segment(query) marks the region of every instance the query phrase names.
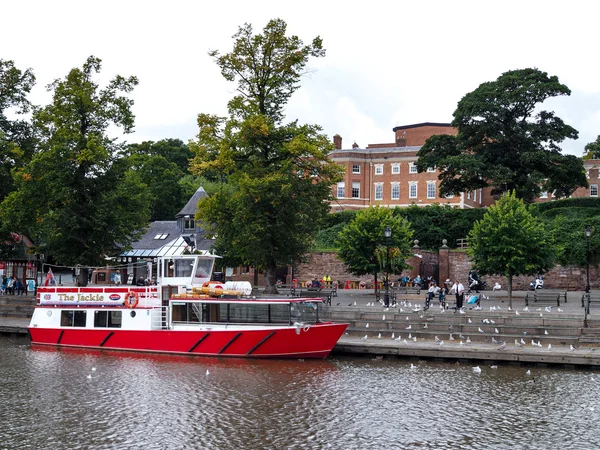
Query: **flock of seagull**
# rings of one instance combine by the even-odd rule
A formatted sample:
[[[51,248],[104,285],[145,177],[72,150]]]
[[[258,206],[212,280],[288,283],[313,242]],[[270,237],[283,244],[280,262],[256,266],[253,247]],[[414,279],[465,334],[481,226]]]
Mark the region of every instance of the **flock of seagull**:
[[[418,338],[412,335],[412,323],[405,328],[409,332],[407,338],[403,339],[400,334],[396,337],[395,333],[391,333],[391,339],[397,342],[402,341],[406,346],[411,342],[417,342]],[[497,350],[505,350],[508,344],[504,341],[499,341],[492,335],[491,342],[498,345]],[[519,340],[515,338],[514,345],[515,348],[523,348],[528,346],[527,342],[522,338]],[[462,334],[459,334],[459,345],[463,346],[471,343],[471,339],[467,335],[466,339]],[[531,347],[538,348],[544,348],[540,340],[536,341],[531,338]],[[485,318],[480,321],[486,325],[495,324],[495,320]],[[436,335],[433,340],[441,346],[445,345],[443,341]],[[412,307],[411,302],[401,302],[400,305],[408,308]],[[501,306],[492,306],[489,311],[495,311],[502,310]],[[454,333],[450,333],[448,341],[455,341]],[[568,351],[574,351],[579,348],[571,344]],[[552,311],[552,305],[543,309],[550,314]],[[421,313],[420,318],[423,319],[422,310],[420,307],[413,310]],[[523,308],[523,312],[530,312],[528,305]],[[550,342],[547,347],[548,352],[552,350],[552,345]],[[499,328],[495,327],[494,334],[500,334]],[[541,308],[537,308],[534,312],[538,312],[543,316]],[[362,340],[365,341],[370,337],[366,333]],[[481,327],[478,327],[478,332],[486,333]],[[466,320],[470,324],[474,323],[470,317]],[[429,324],[425,323],[422,329],[427,329]],[[382,339],[382,334],[378,333],[377,339]],[[375,306],[375,303],[367,303],[367,306]],[[386,321],[386,316],[384,313],[381,320]],[[520,315],[519,310],[514,310],[516,315]],[[544,330],[544,335],[549,335],[548,330]],[[557,308],[557,312],[563,312],[562,308]],[[366,323],[365,328],[369,329],[369,323]],[[406,321],[410,320],[409,316],[406,316]],[[399,312],[405,312],[401,307]],[[460,313],[466,313],[461,308]],[[506,309],[512,311],[511,306]],[[425,337],[420,340],[426,341]],[[387,307],[384,312],[389,311]],[[525,330],[524,335],[528,335]]]

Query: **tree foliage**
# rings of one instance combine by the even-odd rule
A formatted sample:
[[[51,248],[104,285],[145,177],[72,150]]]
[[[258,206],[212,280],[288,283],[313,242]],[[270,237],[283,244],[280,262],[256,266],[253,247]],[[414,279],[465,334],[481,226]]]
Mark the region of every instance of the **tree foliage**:
[[[596,139],[596,140],[592,142],[587,144],[584,148],[585,152],[583,158],[584,160],[593,159],[600,159],[600,134]]]
[[[276,268],[299,260],[312,245],[316,232],[328,213],[331,187],[341,176],[340,168],[326,157],[333,146],[317,125],[299,125],[296,121],[284,123],[284,108],[293,92],[297,90],[309,57],[320,57],[326,54],[319,37],[307,46],[296,36],[286,36],[286,23],[281,20],[270,20],[261,34],[254,34],[250,24],[243,25],[234,36],[233,52],[221,55],[217,50],[210,52],[225,79],[237,83],[237,94],[228,104],[228,118],[199,113],[198,119],[199,133],[191,148],[195,155],[189,170],[221,185],[211,197],[201,200],[197,217],[206,229],[217,237],[216,247],[229,263],[252,265],[266,272],[266,292],[275,292]]]
[[[461,99],[454,113],[452,124],[458,131],[457,136],[439,135],[430,137],[418,153],[417,169],[421,172],[434,165],[440,172],[440,195],[455,194],[489,186],[497,193],[514,191],[517,197],[531,203],[542,191],[553,192],[556,197],[567,197],[578,187],[587,185],[581,159],[574,156],[561,154],[559,145],[565,138],[576,139],[579,133],[552,112],[544,110],[538,111],[538,105],[550,98],[570,94],[570,90],[555,77],[534,68],[505,72],[496,81],[484,83]]]
[[[408,221],[399,217],[394,216],[391,209],[376,206],[372,206],[367,209],[360,211],[356,216],[339,234],[337,242],[339,248],[338,258],[345,263],[349,271],[358,276],[372,274],[376,281],[378,272],[387,270],[391,273],[398,273],[409,267],[405,261],[412,256],[411,248],[413,240],[413,232]],[[385,253],[387,256],[387,247],[393,248],[393,259],[382,258],[382,248],[386,249]],[[386,242],[384,235],[385,226],[390,226],[392,234],[390,241]]]
[[[477,221],[468,236],[468,253],[476,269],[483,275],[505,275],[508,279],[508,287],[509,297],[512,297],[512,278],[517,275],[535,275],[545,272],[554,266],[555,254],[555,248],[550,233],[546,231],[543,223],[529,212],[523,200],[517,198],[514,192],[503,195],[495,204],[488,208],[487,212],[481,220]]]
[[[40,150],[27,166],[17,168],[14,176],[16,188],[1,205],[0,214],[5,221],[10,218],[13,225],[36,241],[39,251],[52,254],[61,265],[103,265],[105,256],[118,253],[141,235],[148,222],[149,215],[148,200],[144,192],[146,188],[129,168],[122,156],[123,145],[107,135],[108,127],[117,126],[127,133],[133,129],[134,117],[131,111],[132,101],[126,96],[137,84],[137,78],[114,77],[103,90],[94,82],[94,76],[101,71],[101,60],[92,56],[87,59],[82,68],[73,68],[64,79],[57,79],[47,87],[53,94],[52,103],[34,112],[34,122],[40,134]]]
[[[172,220],[185,204],[199,185],[190,193],[185,184],[180,183],[186,172],[192,154],[188,146],[178,139],[165,139],[157,142],[147,141],[140,144],[132,144],[128,146],[129,163],[141,183],[148,185],[147,193],[151,204],[151,220]]]

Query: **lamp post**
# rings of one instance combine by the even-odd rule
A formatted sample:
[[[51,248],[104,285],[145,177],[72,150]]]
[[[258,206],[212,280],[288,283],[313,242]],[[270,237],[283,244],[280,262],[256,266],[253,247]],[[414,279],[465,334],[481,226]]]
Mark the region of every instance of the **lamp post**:
[[[385,290],[385,294],[384,301],[385,307],[389,307],[390,302],[389,287],[389,271],[390,265],[389,258],[390,240],[392,233],[391,227],[389,225],[384,228],[384,233],[386,248],[386,269]]]
[[[590,307],[590,277],[589,273],[590,267],[590,247],[591,227],[587,226],[585,229],[586,241],[587,241],[586,256],[586,262],[587,266],[586,275],[586,290],[585,290],[587,297],[586,314],[585,312],[586,319],[585,324],[587,327],[587,315],[589,315]]]

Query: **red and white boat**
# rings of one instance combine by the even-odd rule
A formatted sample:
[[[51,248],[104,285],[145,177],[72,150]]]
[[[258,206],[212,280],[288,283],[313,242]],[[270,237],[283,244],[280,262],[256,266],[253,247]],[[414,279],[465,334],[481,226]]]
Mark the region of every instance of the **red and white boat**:
[[[214,255],[184,255],[158,259],[157,286],[139,287],[129,286],[97,287],[40,287],[37,293],[37,304],[28,328],[33,345],[41,345],[208,356],[268,358],[323,358],[328,355],[346,329],[348,325],[321,321],[319,315],[322,305],[322,299],[306,298],[279,298],[263,299],[250,297],[249,287],[239,283],[211,283],[206,275],[212,273]]]

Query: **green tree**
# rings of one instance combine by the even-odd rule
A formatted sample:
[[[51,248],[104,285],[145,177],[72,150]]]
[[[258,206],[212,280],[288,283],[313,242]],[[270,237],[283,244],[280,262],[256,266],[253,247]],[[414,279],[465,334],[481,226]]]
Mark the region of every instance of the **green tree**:
[[[454,113],[452,124],[458,131],[457,136],[439,135],[430,137],[418,153],[417,169],[421,172],[434,165],[440,172],[440,195],[455,194],[489,186],[497,193],[514,191],[517,197],[531,203],[542,191],[553,192],[556,197],[567,197],[579,186],[588,186],[580,157],[561,154],[559,145],[565,138],[576,139],[579,133],[550,111],[538,110],[538,105],[549,98],[570,94],[570,90],[555,77],[534,68],[505,72],[496,81],[483,83],[478,88],[461,99]]]
[[[233,52],[221,55],[217,50],[210,52],[225,79],[237,83],[237,94],[228,104],[228,118],[204,114],[198,115],[199,133],[191,148],[196,155],[190,167],[191,172],[221,183],[219,190],[209,197],[200,201],[197,217],[205,229],[217,237],[216,248],[228,263],[251,265],[266,272],[266,293],[276,292],[276,268],[299,260],[312,245],[317,230],[328,213],[332,184],[340,179],[341,169],[326,157],[333,146],[317,125],[300,125],[295,121],[284,124],[284,108],[291,95],[297,90],[309,58],[324,56],[321,39],[316,37],[310,45],[306,45],[296,36],[286,36],[286,23],[281,20],[270,20],[261,34],[254,35],[250,24],[242,26],[235,35]]]
[[[394,217],[392,209],[376,206],[372,206],[359,212],[356,216],[339,234],[337,242],[339,250],[338,257],[347,267],[350,272],[358,276],[372,274],[377,285],[377,276],[379,272],[399,273],[406,268],[411,268],[405,261],[412,256],[411,246],[413,241],[413,232],[408,221],[399,217]],[[389,243],[384,236],[385,226],[390,226],[392,233]],[[392,249],[390,258],[387,258],[387,247]]]
[[[163,139],[157,142],[151,141],[147,141],[137,144],[130,144],[128,147],[128,152],[133,155],[137,154],[149,156],[160,156],[165,158],[170,163],[175,163],[181,172],[183,174],[187,174],[190,161],[194,156],[188,145],[179,139]]]
[[[508,283],[509,303],[512,308],[512,285],[513,277],[519,275],[534,275],[545,272],[554,266],[555,248],[550,233],[546,231],[543,223],[529,212],[523,200],[517,198],[514,192],[503,195],[496,203],[489,208],[483,218],[476,222],[468,237],[469,246],[467,251],[474,265],[482,275],[503,275],[507,277]]]
[[[140,184],[123,157],[123,145],[107,135],[107,128],[114,126],[121,127],[126,134],[133,129],[134,117],[131,111],[132,101],[126,96],[137,84],[137,78],[116,76],[103,90],[94,82],[94,76],[101,71],[101,61],[93,56],[87,59],[82,68],[73,68],[63,80],[58,79],[47,87],[53,94],[52,103],[34,113],[34,122],[40,133],[40,150],[28,165],[17,169],[14,178],[17,189],[8,196],[0,207],[0,215],[5,222],[9,219],[18,229],[35,238],[40,251],[52,255],[61,265],[105,265],[105,256],[117,254],[139,237],[148,224],[149,210],[145,184]],[[87,284],[87,270],[81,270],[80,283]]]
[[[592,142],[587,144],[584,149],[585,153],[583,157],[584,160],[593,159],[599,159],[600,157],[600,134],[596,139],[596,140]]]

